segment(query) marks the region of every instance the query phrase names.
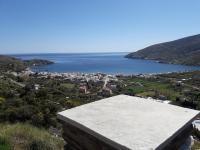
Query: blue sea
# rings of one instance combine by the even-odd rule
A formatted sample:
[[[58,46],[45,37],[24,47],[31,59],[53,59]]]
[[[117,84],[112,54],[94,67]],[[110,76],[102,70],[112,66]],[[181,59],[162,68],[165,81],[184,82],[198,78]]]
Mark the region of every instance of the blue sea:
[[[157,63],[156,61],[148,60],[132,59],[128,59],[124,57],[127,53],[67,53],[63,54],[59,53],[59,54],[55,53],[52,53],[48,54],[24,54],[12,55],[23,60],[34,59],[41,59],[50,60],[56,63],[55,64],[31,67],[33,71],[37,71],[60,72],[73,72],[92,73],[96,73],[98,72],[112,74],[135,74],[154,73],[158,73],[179,72],[196,70],[200,70],[200,67],[194,66],[179,65],[167,64]]]

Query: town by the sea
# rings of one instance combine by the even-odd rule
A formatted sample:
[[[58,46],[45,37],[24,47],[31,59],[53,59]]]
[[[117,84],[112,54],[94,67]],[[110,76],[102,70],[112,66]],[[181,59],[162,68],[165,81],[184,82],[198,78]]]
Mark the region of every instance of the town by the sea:
[[[126,75],[135,74],[151,74],[149,73],[155,74],[159,73],[178,72],[191,71],[196,70],[200,70],[200,66],[193,66],[181,65],[167,64],[159,63],[155,61],[151,60],[131,59],[125,58],[124,56],[128,53],[50,53],[46,54],[21,54],[11,55],[18,58],[19,58],[23,60],[36,59],[42,59],[49,60],[54,62],[54,64],[39,66],[35,66],[31,68],[35,72],[51,72],[66,73],[70,72],[89,73],[96,73],[101,72],[99,73],[114,74],[122,74]]]

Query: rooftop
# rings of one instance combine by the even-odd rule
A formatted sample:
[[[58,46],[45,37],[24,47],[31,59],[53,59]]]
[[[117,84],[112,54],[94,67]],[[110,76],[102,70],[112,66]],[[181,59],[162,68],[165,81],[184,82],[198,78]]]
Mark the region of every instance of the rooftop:
[[[134,149],[141,150],[154,149],[158,148],[161,144],[165,143],[169,138],[173,136],[192,120],[195,116],[199,114],[199,111],[193,110],[155,101],[142,98],[123,95],[120,95],[108,98],[84,105],[58,113],[58,118],[64,121],[70,123],[102,140],[112,142],[110,143],[118,145],[125,147],[129,149]]]

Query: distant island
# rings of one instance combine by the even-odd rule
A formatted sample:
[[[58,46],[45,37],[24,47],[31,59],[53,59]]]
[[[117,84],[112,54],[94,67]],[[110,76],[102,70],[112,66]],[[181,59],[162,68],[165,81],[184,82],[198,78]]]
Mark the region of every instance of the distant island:
[[[33,66],[44,65],[53,64],[54,62],[47,60],[38,59],[26,60],[21,60],[14,57],[9,56],[5,55],[0,55],[0,62],[1,70],[6,71],[12,70],[13,71],[19,72],[26,69],[27,68]]]
[[[188,37],[187,37],[173,41],[157,44],[147,47],[143,49],[129,54],[125,56],[126,58],[141,59],[155,60],[161,63],[179,64],[190,65],[195,65],[199,66],[200,64],[200,34],[192,36]]]

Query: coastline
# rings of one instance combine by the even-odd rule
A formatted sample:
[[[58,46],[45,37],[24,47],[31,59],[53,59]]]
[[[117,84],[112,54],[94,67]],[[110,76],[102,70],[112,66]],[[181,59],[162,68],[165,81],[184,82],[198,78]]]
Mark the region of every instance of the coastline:
[[[33,54],[25,55],[18,55],[17,58],[21,58],[22,60],[26,59],[34,59],[34,58],[47,60],[55,62],[55,63],[51,65],[34,66],[33,65],[32,70],[38,72],[50,72],[69,73],[73,72],[82,73],[97,73],[99,72],[109,74],[117,75],[124,74],[122,75],[143,74],[155,74],[187,71],[196,70],[200,70],[200,66],[191,66],[172,64],[167,64],[159,63],[154,60],[131,59],[125,58],[124,59],[125,54],[121,53],[86,53],[82,54],[78,53],[74,54],[61,54],[57,53],[59,54],[49,54],[37,55]]]
[[[176,73],[189,72],[193,71],[200,70],[200,66],[193,66],[173,64],[168,64],[159,62],[155,60],[137,59],[124,58],[124,53],[83,53],[79,53],[71,54],[73,53],[65,54],[55,53],[51,54],[42,54],[42,56],[37,56],[40,54],[19,54],[14,57],[24,62],[29,62],[29,69],[34,72],[46,72],[54,74],[60,74],[65,73],[72,74],[93,74],[98,73],[118,76],[120,75],[124,76],[143,75],[154,75],[165,74]]]
[[[70,74],[85,75],[89,75],[87,74],[91,75],[100,74],[106,75],[117,76],[149,76],[160,75],[165,74],[180,73],[186,73],[191,72],[198,71],[200,70],[193,70],[177,71],[168,72],[152,73],[133,73],[129,74],[125,73],[112,73],[96,72],[59,72],[43,71],[32,71],[35,70],[30,68],[32,67],[30,67],[26,69],[32,72],[32,73],[43,74],[50,74],[55,75],[55,74],[59,75]]]
[[[111,74],[100,72],[87,73],[81,72],[54,72],[42,71],[38,72],[32,71],[31,67],[27,67],[26,70],[25,70],[18,74],[22,75],[27,75],[32,76],[36,75],[41,77],[42,78],[58,78],[67,79],[71,80],[82,79],[86,81],[92,80],[96,82],[101,81],[99,80],[105,77],[108,77],[116,80],[117,77],[136,77],[149,78],[153,78],[159,75],[163,75],[176,74],[186,73],[198,71],[199,70],[189,71],[181,71],[175,72],[157,73],[147,73],[129,74],[122,74],[124,73],[118,74]],[[13,72],[13,74],[17,74],[18,73]]]

